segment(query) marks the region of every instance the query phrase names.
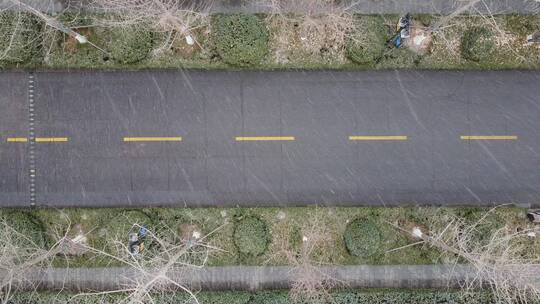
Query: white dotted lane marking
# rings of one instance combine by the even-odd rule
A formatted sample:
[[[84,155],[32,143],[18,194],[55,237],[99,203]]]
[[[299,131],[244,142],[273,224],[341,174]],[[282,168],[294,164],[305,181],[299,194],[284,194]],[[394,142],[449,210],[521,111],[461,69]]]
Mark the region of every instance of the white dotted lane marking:
[[[29,147],[28,145],[29,153],[29,180],[30,202],[30,206],[36,206],[36,173],[35,150],[35,144],[36,140],[35,133],[35,122],[34,124],[35,117],[34,112],[35,108],[34,101],[34,77],[33,73],[30,73],[28,83],[28,92],[29,126]]]

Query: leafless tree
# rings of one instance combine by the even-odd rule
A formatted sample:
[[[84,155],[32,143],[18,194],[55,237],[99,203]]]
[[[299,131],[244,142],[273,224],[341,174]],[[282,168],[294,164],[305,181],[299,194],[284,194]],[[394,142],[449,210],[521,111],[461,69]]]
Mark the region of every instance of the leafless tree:
[[[19,283],[25,280],[27,274],[36,268],[46,268],[50,266],[55,257],[61,250],[62,238],[53,244],[44,244],[37,242],[33,236],[23,233],[15,228],[4,219],[0,219],[0,271],[2,274],[0,281],[0,303],[8,303],[14,294],[18,291]],[[25,282],[31,284],[34,282]]]
[[[162,227],[158,233],[148,229],[144,242],[148,248],[134,256],[127,244],[127,236],[121,237],[114,237],[110,241],[114,248],[112,252],[89,246],[84,247],[97,256],[107,257],[122,267],[126,267],[134,272],[131,283],[124,288],[105,292],[87,293],[78,294],[75,297],[118,293],[127,294],[121,302],[134,304],[153,303],[156,296],[168,291],[182,291],[188,293],[195,303],[199,303],[195,294],[189,287],[189,278],[181,274],[193,268],[200,268],[204,267],[211,252],[221,250],[209,244],[207,239],[223,227],[220,227],[203,236],[193,237],[188,240],[182,240],[174,230]],[[139,229],[144,227],[135,223],[134,228]]]
[[[493,34],[493,39],[499,50],[509,52],[521,61],[525,62],[529,60],[519,49],[523,47],[523,43],[519,43],[520,38],[513,35],[505,30],[505,20],[504,16],[498,16],[502,12],[492,11],[487,2],[482,0],[468,0],[464,1],[456,2],[456,9],[449,13],[436,18],[435,22],[429,27],[429,31],[438,38],[435,43],[446,49],[448,54],[457,58],[460,57],[460,52],[461,36],[465,30],[473,26],[481,26],[489,29]]]
[[[327,51],[333,59],[344,60],[344,46],[349,33],[354,29],[355,23],[355,16],[351,10],[352,6],[343,5],[334,0],[260,0],[259,3],[261,7],[265,8],[266,13],[266,20],[269,25],[274,31],[274,46],[278,62],[283,61],[291,47],[295,43],[300,43],[303,52],[317,56],[321,54],[321,50]],[[299,36],[299,41],[292,41],[291,31],[297,31]]]
[[[418,232],[420,230],[409,231],[402,227],[397,228],[419,239],[416,245],[422,244],[437,248],[456,263],[465,263],[471,266],[472,272],[467,278],[462,288],[467,291],[474,288],[482,287],[489,287],[499,303],[532,303],[540,297],[540,258],[536,252],[532,253],[530,244],[540,231],[536,226],[517,230],[506,225],[491,232],[487,238],[481,241],[478,237],[478,230],[480,226],[485,224],[486,219],[496,209],[492,209],[474,223],[467,222],[464,218],[455,217],[442,229]]]
[[[71,232],[73,227],[67,215],[61,214],[62,220],[47,230],[48,239],[53,240],[46,244],[37,243],[33,237],[20,231],[4,220],[0,220],[0,271],[2,275],[0,281],[0,303],[8,303],[19,291],[35,289],[34,285],[40,283],[30,274],[35,273],[36,269],[46,269],[52,266],[54,260],[71,252],[74,247],[84,252],[92,259],[104,258],[119,267],[123,267],[133,274],[127,285],[105,292],[79,293],[73,297],[74,301],[81,297],[111,294],[122,294],[122,303],[153,303],[155,298],[161,296],[170,291],[183,291],[190,295],[194,303],[198,303],[196,295],[191,289],[189,277],[185,275],[195,268],[201,268],[205,266],[210,253],[221,250],[209,244],[208,239],[222,227],[216,229],[205,235],[194,234],[188,239],[182,239],[175,230],[160,226],[159,232],[146,229],[146,234],[144,242],[146,249],[136,254],[128,247],[128,233],[105,236],[107,244],[106,248],[98,248],[87,242],[80,242],[75,239],[86,239],[88,232],[75,238]],[[144,226],[134,223],[133,229],[138,230]]]
[[[322,271],[320,267],[328,254],[326,248],[332,248],[335,240],[329,227],[324,222],[324,217],[316,212],[308,215],[308,219],[300,226],[301,238],[298,248],[294,248],[291,234],[281,235],[276,241],[276,251],[270,259],[285,259],[292,268],[290,296],[293,301],[305,303],[331,303],[332,299],[330,291],[342,283],[335,278],[329,273]]]
[[[16,46],[18,44],[27,42],[22,38],[27,30],[25,22],[28,18],[25,14],[23,4],[19,1],[11,0],[6,2],[4,8],[0,9],[0,13],[4,15],[0,19],[0,27],[2,27],[4,37],[0,39],[4,40],[2,47],[0,50],[0,60],[18,61],[21,58],[17,58],[18,54],[12,52],[12,49],[17,48],[23,48],[27,46],[23,45]],[[40,39],[40,37],[33,37],[33,39]]]
[[[45,50],[44,58],[47,58],[57,39],[57,33],[61,32],[74,38],[79,43],[89,43],[95,47],[100,48],[88,40],[85,36],[81,35],[62,23],[57,18],[46,13],[28,3],[28,1],[14,0],[5,0],[8,5],[4,9],[5,13],[16,17],[10,20],[10,24],[2,24],[6,33],[10,37],[9,42],[0,52],[0,60],[7,58],[11,51],[17,41],[22,42],[26,42],[28,45],[37,43],[43,46]],[[26,31],[30,30],[24,21],[28,21],[30,15],[41,21],[43,25],[43,30],[24,37],[20,37]],[[25,41],[26,38],[30,38],[32,41]],[[28,46],[17,46],[24,48]]]
[[[438,19],[434,24],[430,26],[431,31],[436,31],[440,29],[442,25],[448,25],[449,22],[456,17],[463,14],[471,11],[477,4],[481,2],[481,0],[468,0],[470,1],[466,1],[460,6],[452,12]]]
[[[212,6],[213,0],[194,1],[182,0],[91,0],[88,6],[92,10],[103,13],[104,18],[99,18],[97,23],[101,26],[115,27],[136,26],[150,26],[155,31],[165,33],[166,37],[165,41],[160,49],[168,49],[177,38],[186,38],[189,40],[193,39],[195,44],[197,42],[193,37],[194,32],[198,29],[208,26],[210,21],[210,10]]]

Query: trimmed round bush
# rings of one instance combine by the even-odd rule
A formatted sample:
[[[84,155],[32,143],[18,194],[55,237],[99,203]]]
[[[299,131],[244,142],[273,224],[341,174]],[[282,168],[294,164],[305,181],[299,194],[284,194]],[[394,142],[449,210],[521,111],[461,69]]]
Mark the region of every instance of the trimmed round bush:
[[[227,63],[235,66],[244,67],[256,65],[261,62],[268,52],[268,32],[262,21],[256,15],[240,14],[233,14],[229,15],[219,15],[213,21],[213,38],[216,49],[220,57]]]
[[[492,55],[495,48],[495,43],[493,39],[493,33],[489,29],[482,27],[474,27],[465,31],[461,39],[461,53],[462,57],[468,60],[479,62],[484,60],[488,58]]]
[[[34,61],[41,60],[42,56],[41,51],[42,46],[41,41],[41,33],[42,25],[36,17],[27,13],[6,11],[0,13],[0,61],[13,64],[28,63]]]
[[[387,31],[381,18],[369,17],[362,17],[358,22],[356,31],[349,37],[346,47],[346,52],[349,59],[358,64],[367,64],[372,63],[381,58],[386,47]]]
[[[233,235],[234,243],[240,253],[250,256],[258,256],[264,253],[268,246],[270,239],[266,224],[259,218],[252,216],[248,216],[236,222]]]
[[[140,26],[135,26],[121,27],[112,30],[111,36],[108,44],[109,51],[116,62],[124,64],[134,64],[147,58],[153,47],[153,32],[146,27]]]
[[[356,219],[347,225],[344,235],[345,244],[350,254],[354,256],[367,258],[378,252],[381,245],[381,234],[377,226],[373,221],[365,219]]]

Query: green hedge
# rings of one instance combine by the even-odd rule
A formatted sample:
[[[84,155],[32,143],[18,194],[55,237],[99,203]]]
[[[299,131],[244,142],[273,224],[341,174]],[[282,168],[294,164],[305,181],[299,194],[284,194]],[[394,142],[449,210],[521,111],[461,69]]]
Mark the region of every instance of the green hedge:
[[[5,11],[0,13],[0,62],[10,64],[17,64],[39,62],[42,60],[42,36],[41,38],[42,25],[39,19],[27,13]]]
[[[289,304],[293,302],[290,300],[288,292],[284,291],[263,291],[252,295],[251,300],[250,298],[249,304]],[[300,302],[296,304],[301,304]]]
[[[147,58],[153,48],[154,33],[147,27],[140,25],[135,26],[121,27],[112,29],[107,43],[108,49],[113,59],[119,63],[126,64],[133,64],[141,61]]]
[[[388,291],[364,292],[366,291],[356,292],[344,292],[336,293],[334,297],[334,303],[339,304],[490,304],[495,303],[492,296],[488,293],[470,293],[468,294],[457,292],[427,291],[406,291],[386,290]]]
[[[363,257],[369,257],[374,255],[379,252],[381,245],[381,234],[377,224],[370,220],[366,219],[356,219],[348,224],[344,233],[344,240],[349,253],[354,256]]]
[[[349,38],[346,46],[347,56],[354,62],[360,64],[368,64],[376,61],[381,58],[386,47],[386,42],[388,38],[387,29],[384,24],[382,18],[367,16],[365,17],[360,17],[357,23],[356,29]]]
[[[492,304],[496,303],[491,294],[485,292],[467,293],[429,290],[425,291],[421,290],[417,291],[401,290],[352,290],[348,291],[341,291],[334,293],[332,298],[331,303],[336,304]],[[286,291],[269,291],[267,292],[259,292],[253,295],[248,304],[314,304],[309,302],[293,302]]]
[[[473,61],[477,62],[484,61],[492,56],[495,49],[494,35],[489,29],[482,27],[474,27],[465,31],[461,39],[461,54],[463,58]]]
[[[259,218],[252,216],[247,216],[237,221],[235,225],[233,238],[235,245],[240,253],[249,256],[258,256],[263,254],[267,249],[270,239],[270,238],[266,224]]]
[[[265,25],[257,16],[245,14],[233,14],[231,15],[218,15],[213,19],[212,30],[214,43],[218,54],[228,64],[241,67],[246,67],[259,64],[264,58],[268,52],[268,42],[269,36]]]
[[[467,293],[429,290],[420,290],[416,291],[406,290],[353,290],[349,291],[342,291],[334,293],[332,304],[495,304],[496,302],[490,294],[486,292]],[[289,298],[288,291],[269,291],[253,293],[243,292],[201,292],[196,295],[200,304],[293,304],[293,301]],[[85,296],[72,299],[72,295],[64,293],[41,293],[37,294],[23,293],[14,296],[10,304],[64,304],[68,303],[87,304],[119,303],[126,296],[121,294],[100,296]],[[196,304],[186,293],[179,292],[167,294],[157,295],[153,298],[156,303],[171,304]],[[312,303],[304,303],[294,302],[294,304],[314,304]]]

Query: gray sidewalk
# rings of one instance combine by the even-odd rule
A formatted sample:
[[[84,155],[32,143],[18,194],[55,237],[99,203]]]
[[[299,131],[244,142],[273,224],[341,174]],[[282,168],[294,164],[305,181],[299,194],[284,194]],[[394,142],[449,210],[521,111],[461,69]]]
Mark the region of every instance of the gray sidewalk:
[[[429,265],[410,265],[364,266],[347,266],[325,267],[320,268],[321,272],[327,274],[342,283],[342,287],[353,288],[380,288],[435,289],[456,288],[467,279],[467,275],[473,274],[472,268],[465,266]],[[231,267],[210,267],[199,269],[184,269],[178,268],[169,273],[169,277],[194,290],[203,290],[216,291],[229,290],[250,291],[289,288],[294,274],[294,269],[290,267],[285,267],[229,266]],[[132,269],[124,268],[53,268],[44,270],[38,269],[27,272],[24,277],[14,282],[13,288],[19,289],[32,290],[36,287],[41,290],[100,291],[114,290],[133,286],[133,278],[140,278],[140,274]]]
[[[342,2],[349,4],[355,3],[352,7],[354,11],[365,14],[396,13],[400,14],[405,12],[418,13],[424,13],[447,14],[468,2],[464,0],[345,0]],[[482,12],[490,12],[494,14],[513,13],[538,13],[540,9],[540,1],[536,0],[485,0],[478,3],[475,8]],[[261,5],[261,1],[253,0],[216,0],[212,8],[212,12],[265,12],[269,8]],[[49,12],[59,12],[67,8],[75,8],[79,6],[80,2],[85,0],[25,0],[25,2],[41,10]],[[0,8],[9,6],[10,0],[0,0]]]

